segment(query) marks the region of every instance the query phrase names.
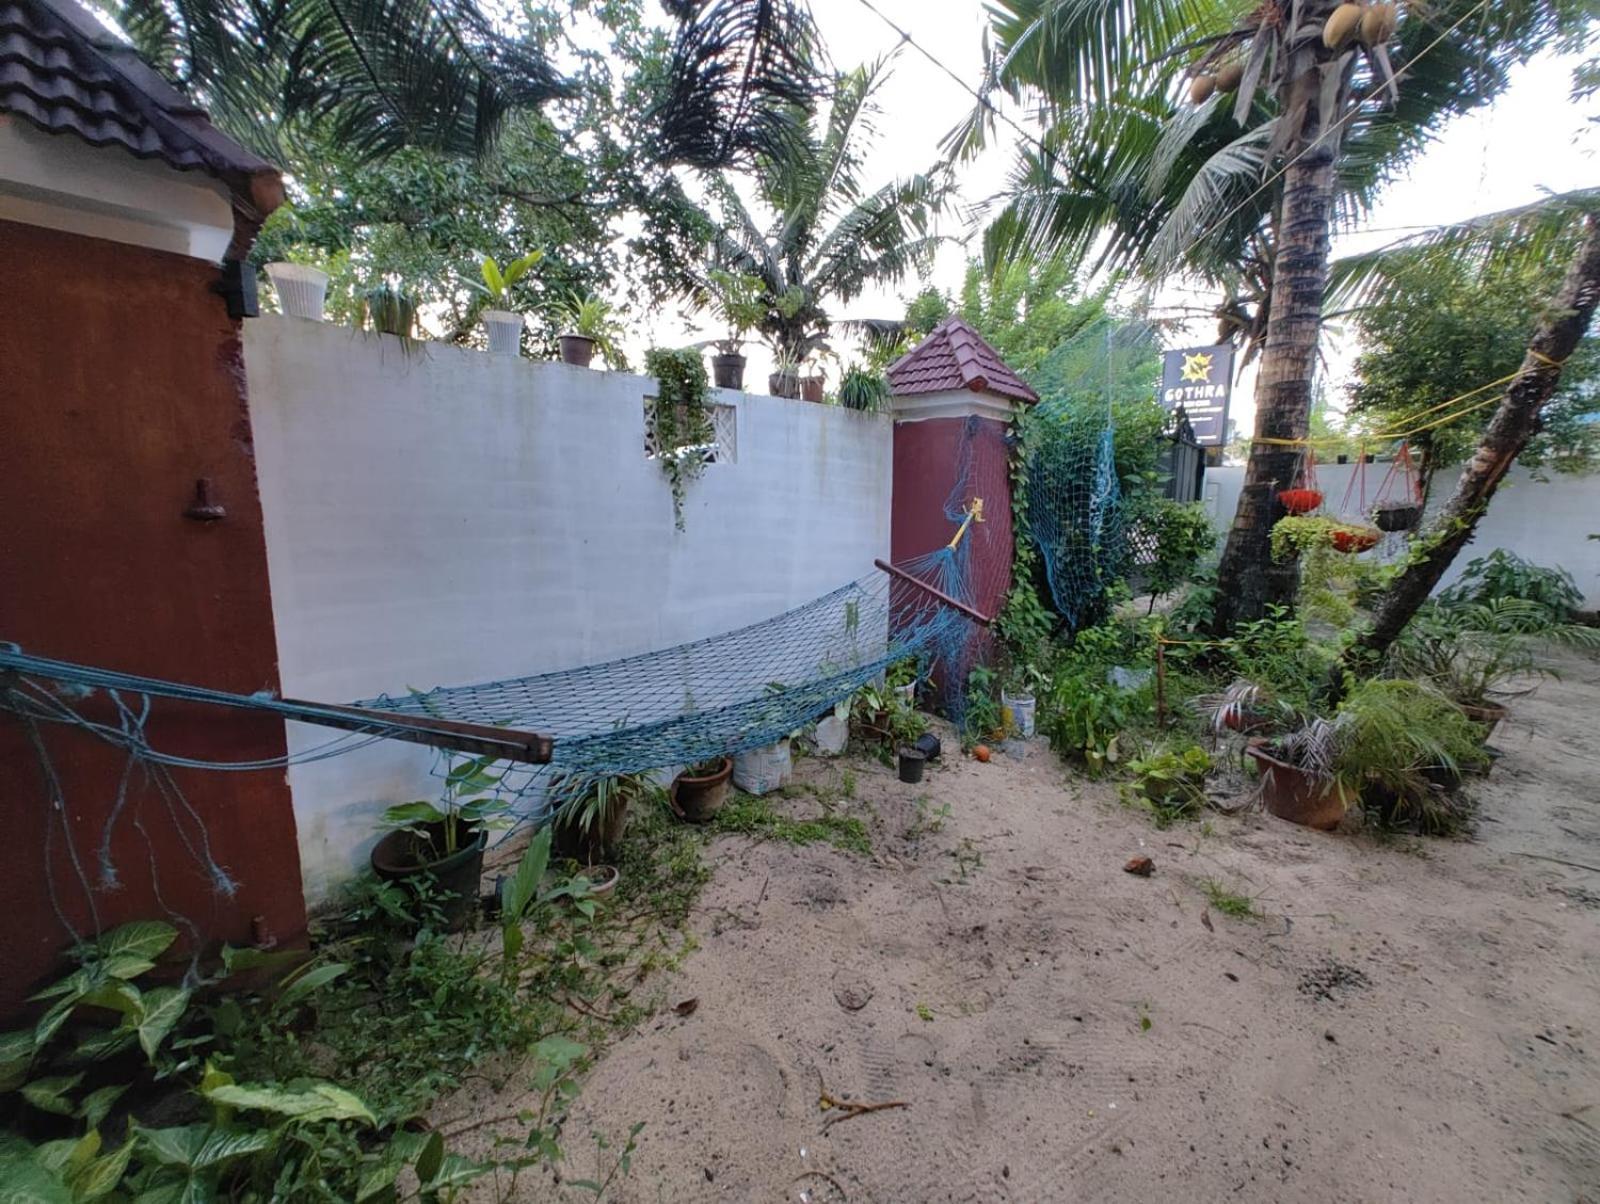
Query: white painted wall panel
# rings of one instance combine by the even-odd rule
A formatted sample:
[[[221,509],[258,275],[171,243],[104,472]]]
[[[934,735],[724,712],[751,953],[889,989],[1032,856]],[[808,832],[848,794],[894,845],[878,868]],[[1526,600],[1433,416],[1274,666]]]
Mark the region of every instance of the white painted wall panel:
[[[592,663],[718,633],[773,615],[871,572],[873,558],[888,555],[892,436],[889,418],[763,396],[722,394],[737,410],[737,463],[712,465],[688,491],[685,532],[674,531],[670,490],[656,463],[644,458],[643,399],[654,384],[648,378],[498,357],[428,343],[409,355],[397,340],[289,318],[263,318],[245,323],[245,357],[263,504],[284,691],[292,696],[337,702],[407,689],[492,680]],[[387,744],[290,771],[308,900],[317,903],[364,861],[382,806],[437,793],[429,751]],[[331,733],[291,725],[291,744],[301,750],[327,740]]]

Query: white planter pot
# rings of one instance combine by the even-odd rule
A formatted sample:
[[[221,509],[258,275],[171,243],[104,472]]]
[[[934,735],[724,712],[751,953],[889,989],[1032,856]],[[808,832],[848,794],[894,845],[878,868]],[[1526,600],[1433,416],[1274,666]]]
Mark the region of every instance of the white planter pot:
[[[280,262],[266,265],[266,270],[278,297],[284,315],[316,321],[323,321],[327,286],[329,279],[328,273],[310,266]]]
[[[1001,705],[1008,718],[1011,731],[1020,738],[1032,738],[1035,732],[1036,699],[1031,695],[1024,694],[1014,695],[1002,691],[1001,698]]]
[[[522,315],[514,312],[497,310],[484,310],[480,316],[488,336],[489,350],[492,354],[510,355],[515,356],[520,355],[520,340],[524,319]]]

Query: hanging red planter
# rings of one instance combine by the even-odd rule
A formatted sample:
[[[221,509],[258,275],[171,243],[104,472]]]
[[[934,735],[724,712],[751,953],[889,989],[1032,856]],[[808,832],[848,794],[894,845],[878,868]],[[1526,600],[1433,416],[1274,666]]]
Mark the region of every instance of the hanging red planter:
[[[1341,527],[1333,530],[1330,534],[1330,541],[1333,548],[1342,553],[1353,554],[1369,551],[1377,545],[1381,537],[1381,532],[1374,528],[1354,527]]]
[[[1317,488],[1315,455],[1313,449],[1306,445],[1302,451],[1291,487],[1277,492],[1277,499],[1288,514],[1297,516],[1309,514],[1317,510],[1324,502],[1324,494]]]
[[[1300,487],[1282,490],[1276,496],[1286,512],[1292,515],[1305,515],[1313,512],[1323,503],[1324,497],[1323,493],[1316,489]]]

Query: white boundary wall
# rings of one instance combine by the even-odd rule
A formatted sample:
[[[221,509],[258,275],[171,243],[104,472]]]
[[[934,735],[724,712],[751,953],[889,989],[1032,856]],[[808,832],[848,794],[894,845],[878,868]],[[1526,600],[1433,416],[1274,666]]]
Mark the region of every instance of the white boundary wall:
[[[1549,481],[1536,481],[1527,469],[1514,468],[1493,499],[1472,540],[1443,579],[1442,586],[1452,583],[1469,561],[1499,546],[1541,566],[1566,568],[1585,595],[1586,608],[1600,608],[1600,541],[1588,540],[1590,533],[1600,533],[1600,475],[1579,477],[1550,474]],[[1206,469],[1203,499],[1223,536],[1234,515],[1245,471],[1242,465]],[[1329,513],[1338,513],[1357,466],[1319,463],[1315,474]],[[1435,474],[1430,500],[1430,513],[1447,501],[1454,488],[1460,467],[1448,467]],[[1390,465],[1386,461],[1366,465],[1366,496],[1369,509]],[[1351,509],[1359,509],[1359,485],[1351,496]],[[1379,556],[1390,543],[1399,548],[1398,540],[1379,546]]]
[[[675,532],[668,481],[644,450],[644,403],[653,380],[426,344],[408,354],[396,339],[288,317],[245,322],[245,354],[284,693],[331,703],[437,685],[473,683],[583,665],[720,633],[776,614],[870,573],[889,548],[892,430],[889,418],[765,396],[721,393],[718,401],[735,406],[737,460],[710,465],[688,489],[685,532]],[[430,751],[388,742],[290,772],[308,903],[317,904],[363,863],[383,806],[439,793]],[[327,742],[331,731],[290,724],[292,750]]]

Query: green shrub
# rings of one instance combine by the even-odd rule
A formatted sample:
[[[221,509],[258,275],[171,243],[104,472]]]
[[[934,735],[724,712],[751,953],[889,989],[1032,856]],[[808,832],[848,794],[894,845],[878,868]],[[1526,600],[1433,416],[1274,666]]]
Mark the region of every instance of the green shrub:
[[[1563,569],[1538,566],[1504,549],[1494,549],[1488,555],[1470,560],[1455,584],[1440,592],[1437,601],[1447,607],[1464,603],[1488,604],[1498,599],[1519,599],[1536,604],[1548,611],[1552,622],[1563,622],[1583,603],[1583,595],[1570,574]]]
[[[1128,767],[1135,776],[1135,784],[1127,791],[1129,797],[1151,812],[1158,827],[1165,828],[1177,820],[1199,814],[1206,805],[1205,778],[1214,766],[1210,754],[1198,744],[1190,744],[1180,748],[1155,751],[1145,757],[1130,761]]]

